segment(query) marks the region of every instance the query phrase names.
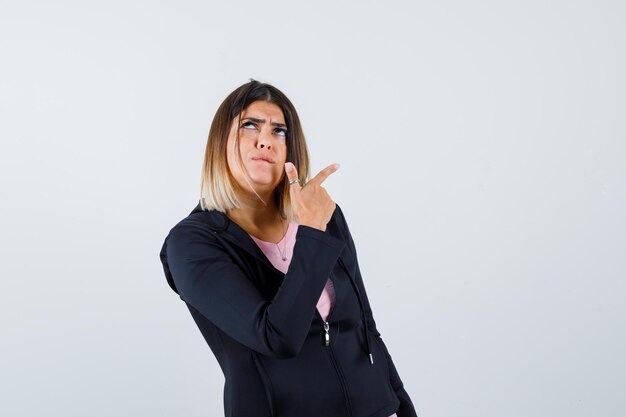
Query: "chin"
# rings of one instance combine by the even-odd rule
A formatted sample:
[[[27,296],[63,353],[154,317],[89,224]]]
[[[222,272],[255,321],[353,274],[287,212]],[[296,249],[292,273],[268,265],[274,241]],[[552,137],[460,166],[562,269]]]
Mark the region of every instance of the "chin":
[[[255,181],[255,182],[267,184],[275,183],[279,180],[280,176],[279,174],[265,170],[252,170],[254,169],[248,171],[251,179]]]
[[[256,176],[252,175],[251,177],[252,181],[251,180],[252,184],[256,187],[269,188],[275,188],[280,182],[280,180],[278,180],[274,177],[260,176]]]

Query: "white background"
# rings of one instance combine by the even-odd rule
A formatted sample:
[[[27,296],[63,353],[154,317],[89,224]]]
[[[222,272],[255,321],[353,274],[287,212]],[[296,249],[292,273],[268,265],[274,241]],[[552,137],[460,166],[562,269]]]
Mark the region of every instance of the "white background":
[[[273,84],[291,97],[302,119],[315,172],[336,161],[342,167],[324,183],[331,197],[342,206],[356,242],[362,271],[377,322],[420,417],[625,416],[626,286],[626,124],[626,6],[620,1],[370,1],[298,2],[112,1],[2,1],[0,11],[1,277],[0,416],[219,416],[222,412],[223,374],[182,301],[168,288],[158,255],[167,231],[197,205],[203,155],[210,123],[219,103],[235,88],[253,78]]]

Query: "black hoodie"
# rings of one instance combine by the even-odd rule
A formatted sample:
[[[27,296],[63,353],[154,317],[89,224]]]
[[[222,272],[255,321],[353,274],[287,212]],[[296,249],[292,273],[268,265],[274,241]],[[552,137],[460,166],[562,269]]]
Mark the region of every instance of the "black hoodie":
[[[298,227],[291,261],[286,274],[276,269],[248,234],[224,214],[215,210],[203,211],[199,203],[189,215],[171,229],[160,251],[160,257],[168,283],[186,304],[205,339],[216,357],[225,377],[224,400],[225,415],[230,417],[388,417],[396,412],[399,417],[416,417],[416,412],[376,327],[360,273],[355,246],[343,214],[338,203],[325,231],[302,225]],[[316,304],[329,276],[333,280],[336,300],[328,320],[330,345],[325,345],[324,321],[317,311]]]

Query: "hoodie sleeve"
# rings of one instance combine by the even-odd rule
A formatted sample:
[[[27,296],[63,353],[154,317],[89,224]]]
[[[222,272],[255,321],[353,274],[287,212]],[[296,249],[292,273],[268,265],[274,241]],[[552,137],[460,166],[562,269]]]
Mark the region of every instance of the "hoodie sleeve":
[[[264,355],[278,357],[293,357],[299,352],[303,345],[315,312],[316,304],[332,269],[345,245],[344,241],[318,229],[302,225],[298,227],[292,258],[283,282],[272,300],[267,300],[233,260],[213,231],[204,225],[191,222],[181,222],[172,229],[166,239],[162,250],[165,273],[173,282],[175,290],[181,299],[193,307],[229,336],[246,346]]]
[[[377,330],[376,325],[365,289],[363,281],[358,264],[356,248],[346,221],[342,211],[339,208],[339,213],[340,221],[343,225],[344,231],[349,249],[355,258],[356,262],[356,282],[363,301],[363,306],[366,315],[368,326],[380,343],[386,356],[389,365],[391,386],[400,400],[400,407],[396,413],[398,417],[417,417],[416,411],[399,375],[387,348],[382,339],[379,331]]]

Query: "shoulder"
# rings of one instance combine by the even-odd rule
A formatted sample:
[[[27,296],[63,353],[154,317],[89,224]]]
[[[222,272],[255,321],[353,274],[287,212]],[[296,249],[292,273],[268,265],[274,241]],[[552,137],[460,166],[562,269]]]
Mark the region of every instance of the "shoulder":
[[[168,283],[175,292],[179,293],[180,284],[193,275],[192,271],[220,261],[229,261],[229,257],[217,235],[220,226],[219,215],[209,212],[202,213],[194,210],[187,216],[175,224],[169,231],[163,242],[160,253],[160,257]],[[207,216],[215,221],[207,221]]]
[[[204,211],[197,206],[187,216],[176,223],[169,231],[165,239],[164,245],[186,245],[196,243],[210,244],[218,242],[217,232],[224,230],[227,225],[227,217],[222,213],[214,210]]]

